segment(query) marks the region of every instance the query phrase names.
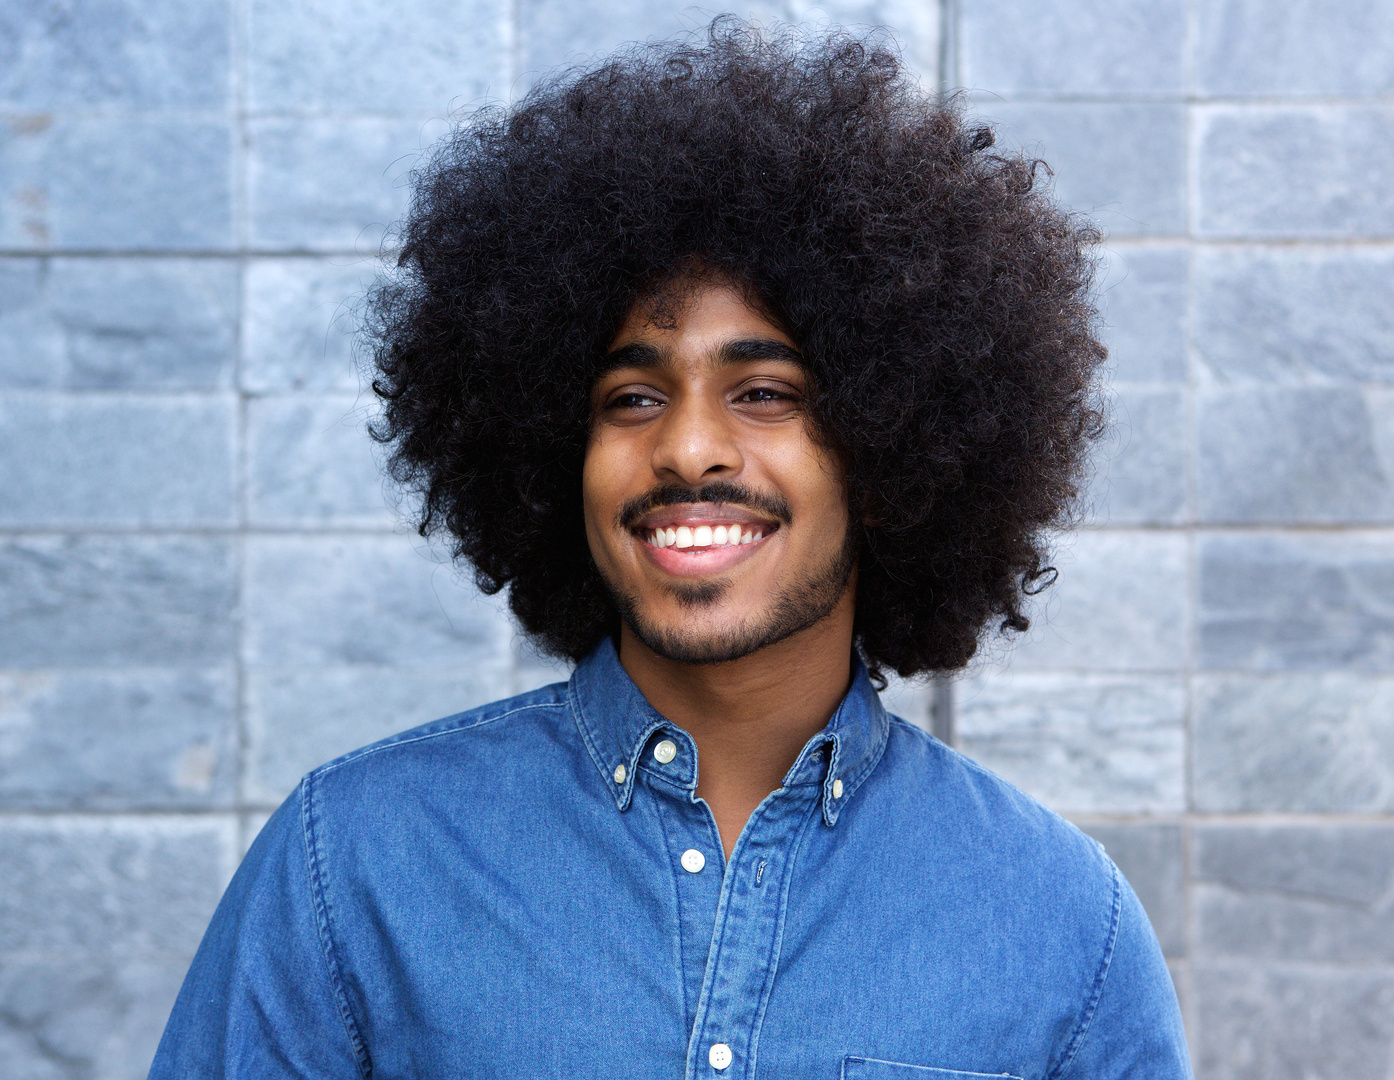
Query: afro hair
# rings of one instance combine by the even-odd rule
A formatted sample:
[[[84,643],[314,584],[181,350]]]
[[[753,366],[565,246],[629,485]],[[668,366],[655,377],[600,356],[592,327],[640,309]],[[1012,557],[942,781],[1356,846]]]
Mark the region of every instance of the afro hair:
[[[382,410],[371,431],[390,448],[389,473],[418,499],[421,535],[444,534],[487,594],[507,588],[512,613],[545,652],[577,660],[618,627],[618,615],[585,548],[556,538],[583,536],[581,474],[591,417],[589,391],[625,313],[695,266],[741,284],[800,344],[816,388],[812,408],[817,432],[845,461],[849,503],[859,530],[855,638],[868,667],[907,675],[960,668],[974,655],[986,626],[1026,630],[1025,597],[1049,582],[1046,537],[1073,514],[1088,446],[1103,426],[1095,376],[1104,357],[1090,295],[1097,231],[1059,208],[1039,180],[1041,162],[994,151],[992,131],[968,121],[959,105],[924,92],[883,37],[764,31],[720,18],[701,37],[632,47],[589,68],[552,75],[513,106],[490,105],[468,115],[417,170],[397,266],[369,294],[366,328]]]

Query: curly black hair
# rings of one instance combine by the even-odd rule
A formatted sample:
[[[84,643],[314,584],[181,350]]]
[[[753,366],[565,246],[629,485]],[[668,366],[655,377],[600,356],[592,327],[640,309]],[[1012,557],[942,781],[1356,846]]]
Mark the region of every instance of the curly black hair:
[[[419,498],[421,535],[445,533],[487,594],[507,588],[513,614],[544,651],[578,660],[619,625],[617,612],[583,544],[581,473],[590,420],[589,387],[623,318],[637,300],[658,294],[692,266],[739,283],[799,342],[813,376],[815,429],[844,459],[851,511],[859,525],[855,641],[870,669],[908,675],[959,668],[973,656],[985,626],[1026,630],[1023,597],[1047,582],[1046,533],[1072,516],[1087,448],[1103,425],[1095,376],[1104,357],[1090,296],[1097,231],[1058,207],[1040,182],[1041,162],[993,151],[992,132],[921,89],[884,36],[765,31],[720,18],[700,37],[632,47],[590,68],[552,75],[512,107],[486,106],[465,119],[414,174],[414,202],[400,230],[399,264],[369,293],[366,328],[382,410],[372,432],[390,446],[389,473]]]

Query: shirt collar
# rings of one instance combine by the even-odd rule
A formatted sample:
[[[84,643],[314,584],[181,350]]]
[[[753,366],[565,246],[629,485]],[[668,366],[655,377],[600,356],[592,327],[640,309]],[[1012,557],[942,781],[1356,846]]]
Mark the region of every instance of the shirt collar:
[[[687,733],[653,709],[620,664],[613,642],[608,636],[579,664],[568,685],[569,702],[585,744],[621,812],[629,807],[638,770],[642,767],[694,792],[697,785],[697,748]],[[888,737],[889,719],[860,659],[855,658],[852,684],[826,727],[807,742],[783,781],[784,788],[820,785],[824,820],[830,827],[881,758]],[[673,742],[677,753],[660,768],[652,756],[652,747],[666,738]]]

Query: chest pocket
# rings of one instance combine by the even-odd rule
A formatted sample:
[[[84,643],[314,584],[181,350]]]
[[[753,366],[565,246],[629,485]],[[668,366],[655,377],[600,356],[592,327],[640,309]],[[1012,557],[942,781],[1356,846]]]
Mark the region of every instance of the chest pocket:
[[[841,1074],[842,1080],[1022,1080],[1010,1073],[986,1073],[950,1070],[850,1056],[844,1059]]]

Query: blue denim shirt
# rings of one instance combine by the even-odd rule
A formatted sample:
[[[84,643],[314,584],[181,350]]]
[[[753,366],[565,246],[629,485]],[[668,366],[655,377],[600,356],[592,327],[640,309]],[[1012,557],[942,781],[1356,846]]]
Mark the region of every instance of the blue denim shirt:
[[[1154,934],[1133,892],[1097,844],[1027,796],[883,709],[862,668],[828,726],[807,743],[783,782],[751,816],[727,862],[710,809],[697,796],[696,745],[645,701],[605,642],[563,683],[411,730],[312,771],[263,829],[224,896],[185,982],[152,1068],[152,1078],[600,1078],[954,1080],[986,1074],[1036,1080],[1189,1077],[1190,1071],[1174,992]]]

